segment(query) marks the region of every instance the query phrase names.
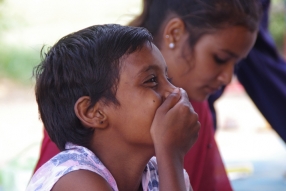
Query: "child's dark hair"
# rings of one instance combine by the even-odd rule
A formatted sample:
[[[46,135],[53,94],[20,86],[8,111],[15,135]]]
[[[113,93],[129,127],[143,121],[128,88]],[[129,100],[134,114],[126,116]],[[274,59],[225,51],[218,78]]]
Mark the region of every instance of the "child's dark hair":
[[[143,47],[145,43],[151,43],[152,37],[150,33],[145,29],[137,27],[130,27],[113,24],[114,25],[102,25],[92,26],[74,33],[68,35],[62,38],[43,55],[42,61],[34,70],[34,75],[36,78],[35,92],[40,116],[49,135],[52,141],[54,141],[60,150],[64,150],[66,142],[71,142],[78,145],[88,147],[94,130],[83,126],[75,114],[74,110],[74,106],[77,100],[83,96],[89,96],[91,101],[90,107],[94,106],[99,100],[103,100],[105,104],[111,104],[120,105],[115,95],[119,79],[121,56],[130,54]]]
[[[211,33],[219,29],[230,26],[243,26],[253,32],[258,29],[261,15],[261,5],[259,0],[143,0],[143,12],[128,25],[133,26],[144,27],[148,29],[154,37],[154,41],[158,43],[159,39],[158,35],[164,22],[169,15],[174,14],[181,18],[190,34],[189,41],[190,46],[192,49],[202,35]]]

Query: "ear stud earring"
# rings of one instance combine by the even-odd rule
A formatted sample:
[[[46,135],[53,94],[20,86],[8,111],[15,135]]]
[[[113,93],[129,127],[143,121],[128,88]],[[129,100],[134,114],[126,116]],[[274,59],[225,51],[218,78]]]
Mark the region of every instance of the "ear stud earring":
[[[176,46],[175,45],[174,43],[170,43],[169,46],[170,49],[172,49]]]
[[[100,121],[100,124],[103,124],[103,121]]]

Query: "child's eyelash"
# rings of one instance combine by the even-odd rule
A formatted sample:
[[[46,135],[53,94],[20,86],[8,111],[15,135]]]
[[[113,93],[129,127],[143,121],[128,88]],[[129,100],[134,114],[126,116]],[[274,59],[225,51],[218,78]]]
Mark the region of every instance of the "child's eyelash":
[[[153,76],[153,77],[144,82],[145,83],[158,83],[158,79],[157,76]],[[170,78],[167,76],[166,75],[167,80],[171,83],[172,83],[172,78]]]
[[[169,82],[172,83],[172,78],[166,77]]]
[[[153,77],[146,81],[145,83],[147,83],[151,82],[152,83],[157,82],[157,78],[158,77],[154,76]]]

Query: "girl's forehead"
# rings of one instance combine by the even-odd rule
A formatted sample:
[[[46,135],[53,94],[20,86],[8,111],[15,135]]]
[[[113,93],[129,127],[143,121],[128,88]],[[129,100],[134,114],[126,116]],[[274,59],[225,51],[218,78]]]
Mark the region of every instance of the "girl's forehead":
[[[228,45],[228,46],[236,48],[239,44],[244,43],[250,41],[254,38],[256,38],[257,31],[253,32],[252,32],[246,28],[241,26],[234,26],[230,27],[227,27],[216,31],[212,33],[203,35],[199,41],[196,43],[199,44],[199,42],[204,42],[205,44],[209,44],[215,46],[219,46]]]

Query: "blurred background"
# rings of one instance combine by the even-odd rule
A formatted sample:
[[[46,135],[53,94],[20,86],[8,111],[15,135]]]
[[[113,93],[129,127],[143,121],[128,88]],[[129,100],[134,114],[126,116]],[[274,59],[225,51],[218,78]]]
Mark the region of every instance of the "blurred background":
[[[31,176],[38,157],[42,136],[42,125],[38,118],[37,106],[34,98],[32,72],[33,67],[40,62],[40,50],[43,45],[52,45],[61,37],[71,32],[96,24],[113,23],[126,24],[141,11],[141,0],[83,0],[79,1],[71,0],[27,0],[23,1],[15,0],[0,0],[0,191],[17,191],[24,190]],[[246,94],[239,82],[234,77],[232,82],[227,88],[224,94],[216,103],[216,107],[218,114],[218,130],[215,135],[233,187],[235,191],[286,191],[286,145],[277,135],[258,111]],[[286,56],[285,29],[285,0],[272,0],[270,19],[270,31],[281,54]],[[228,107],[230,102],[233,107]]]

